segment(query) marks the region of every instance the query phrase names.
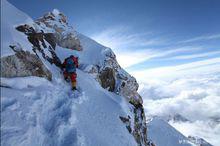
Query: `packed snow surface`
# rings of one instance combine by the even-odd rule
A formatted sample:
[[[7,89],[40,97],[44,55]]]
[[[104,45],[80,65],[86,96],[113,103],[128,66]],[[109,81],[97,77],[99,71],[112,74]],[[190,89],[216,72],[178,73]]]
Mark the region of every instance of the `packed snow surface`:
[[[101,88],[99,84],[89,75],[78,70],[79,91],[72,92],[70,89],[70,85],[64,81],[61,77],[51,82],[36,77],[32,77],[8,79],[4,79],[4,82],[14,86],[11,88],[2,88],[2,96],[1,94],[2,102],[2,134],[1,143],[5,146],[15,145],[19,146],[31,145],[35,146],[40,145],[54,146],[85,145],[135,145],[134,139],[129,133],[118,117],[125,114],[121,106],[124,101],[119,97]],[[21,88],[17,82],[18,80],[21,85],[24,84]]]

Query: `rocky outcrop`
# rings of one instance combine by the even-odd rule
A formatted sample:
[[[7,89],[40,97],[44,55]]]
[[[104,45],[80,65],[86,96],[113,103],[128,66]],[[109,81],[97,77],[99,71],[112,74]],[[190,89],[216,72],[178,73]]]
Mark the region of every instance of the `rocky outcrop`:
[[[44,31],[42,30],[39,32],[36,31],[33,27],[26,24],[15,27],[17,30],[24,33],[27,37],[28,41],[32,44],[32,49],[35,54],[39,57],[39,54],[46,60],[52,64],[55,64],[56,66],[61,68],[61,62],[57,55],[56,56],[55,49],[56,45],[56,41],[55,37],[53,33],[44,33]]]
[[[97,65],[90,65],[80,68],[87,72],[91,74],[92,74],[102,87],[108,90],[124,97],[125,97],[130,105],[131,109],[131,115],[127,115],[127,117],[119,116],[119,117],[124,124],[128,131],[130,133],[133,135],[139,146],[148,146],[153,145],[153,143],[148,141],[147,138],[147,128],[145,115],[143,106],[143,102],[141,97],[138,93],[137,91],[139,86],[135,78],[133,77],[124,70],[121,68],[116,59],[116,57],[114,53],[108,48],[106,48],[103,52],[104,60]]]
[[[54,12],[50,12],[46,14],[42,17],[36,20],[31,26],[27,24],[21,25],[16,27],[17,30],[23,33],[27,36],[28,41],[32,44],[32,49],[38,57],[40,55],[39,54],[45,59],[52,64],[54,64],[58,67],[61,68],[61,61],[55,52],[56,47],[57,45],[64,48],[81,51],[82,49],[79,39],[76,37],[76,33],[73,29],[72,27],[68,26],[67,20],[65,16],[57,10],[52,11]]]
[[[103,61],[96,65],[88,65],[88,67],[84,67],[86,72],[93,74],[100,83],[101,86],[106,89],[106,88],[111,90],[108,90],[116,93],[128,99],[127,100],[132,102],[132,103],[136,105],[144,103],[143,102],[141,97],[137,92],[139,86],[135,78],[133,77],[129,74],[123,69],[121,68],[116,59],[116,55],[114,54],[110,48],[107,48],[103,50],[102,53],[104,57]]]
[[[116,59],[116,57],[114,53],[108,48],[106,48],[103,52],[104,60],[97,65],[83,65],[82,64],[81,69],[88,73],[89,73],[94,76],[95,79],[99,82],[102,87],[108,90],[124,97],[125,97],[130,105],[131,114],[126,117],[122,116],[119,116],[120,120],[124,123],[129,133],[133,135],[135,139],[139,146],[148,146],[153,145],[153,143],[148,141],[147,138],[147,128],[145,115],[144,110],[142,103],[143,103],[141,96],[137,93],[138,88],[138,84],[135,78],[130,75],[124,70],[121,68]]]
[[[147,131],[146,118],[145,118],[143,106],[140,104],[138,108],[137,106],[135,107],[131,102],[132,107],[132,111],[133,115],[125,117],[119,116],[120,120],[124,123],[125,123],[127,129],[134,137],[139,146],[151,146],[151,145],[147,139]]]
[[[101,86],[106,89],[107,89],[112,92],[115,90],[115,74],[114,69],[108,67],[106,68],[100,72],[99,77],[99,78],[101,82]]]
[[[57,10],[52,11],[54,12],[50,12],[46,14],[42,17],[36,20],[35,22],[39,25],[38,29],[43,29],[50,33],[53,33],[56,39],[57,44],[62,47],[65,48],[69,48],[69,49],[81,51],[82,49],[82,47],[79,40],[76,36],[76,32],[74,32],[72,27],[68,26],[67,20],[66,16]],[[45,28],[46,25],[46,30]]]
[[[121,68],[116,59],[116,55],[113,53],[111,49],[107,48],[103,52],[103,53],[105,56],[105,58],[103,64],[99,65],[101,66],[100,69],[99,73],[102,73],[105,68],[112,68],[113,73],[115,81],[115,83],[114,92],[128,99],[128,101],[132,101],[133,103],[138,105],[139,103],[142,104],[143,102],[141,97],[137,92],[139,86],[135,78],[133,77],[129,74],[123,69]]]
[[[35,54],[31,54],[31,53],[27,51],[23,51],[21,48],[17,48],[17,46],[11,46],[11,48],[15,51],[15,55],[12,55],[4,57],[1,58],[1,77],[5,77],[9,78],[13,77],[17,77],[34,76],[43,77],[49,80],[52,80],[52,75],[51,73],[45,66],[42,62]]]
[[[110,83],[108,84],[104,84],[103,86],[103,81],[101,81],[101,83],[102,87],[106,88],[106,85],[111,86],[115,93],[120,95],[126,98],[131,106],[132,114],[127,117],[124,117],[120,116],[120,118],[125,125],[128,130],[128,132],[132,134],[137,142],[139,146],[146,146],[150,145],[147,139],[147,128],[145,115],[143,105],[143,101],[141,97],[138,93],[137,91],[139,86],[135,78],[133,77],[124,70],[121,68],[116,59],[116,57],[114,53],[108,48],[102,52],[105,56],[104,62],[101,65],[99,73],[101,75],[105,72],[106,68],[110,68],[112,69],[107,69],[109,75],[106,75],[104,79],[105,79],[104,83]],[[113,88],[113,82],[114,84],[113,79],[115,80],[115,84]]]
[[[143,107],[141,103],[140,105],[135,107],[135,104],[133,109],[134,117],[134,124],[133,131],[132,133],[137,142],[140,146],[143,145],[148,145],[147,140],[147,131],[146,120]],[[133,104],[132,102],[131,104]]]

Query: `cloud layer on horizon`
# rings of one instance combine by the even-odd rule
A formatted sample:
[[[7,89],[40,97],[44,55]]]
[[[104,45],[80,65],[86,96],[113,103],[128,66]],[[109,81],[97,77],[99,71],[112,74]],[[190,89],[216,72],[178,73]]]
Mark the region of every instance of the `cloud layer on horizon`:
[[[170,122],[171,125],[181,132],[186,136],[192,135],[193,136],[197,136],[203,138],[212,144],[216,145],[220,143],[219,139],[217,139],[220,135],[220,111],[219,107],[220,103],[220,78],[219,74],[205,74],[201,75],[197,74],[198,75],[192,75],[185,77],[177,78],[169,81],[165,80],[149,80],[149,82],[145,82],[140,85],[139,92],[143,98],[146,116],[152,116],[156,115],[158,116],[165,117],[174,116],[175,114],[179,114],[186,118],[192,122]]]

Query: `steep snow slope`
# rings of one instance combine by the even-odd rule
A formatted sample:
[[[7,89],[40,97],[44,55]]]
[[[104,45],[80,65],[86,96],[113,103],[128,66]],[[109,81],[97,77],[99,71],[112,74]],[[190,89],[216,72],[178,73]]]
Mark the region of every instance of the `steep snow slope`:
[[[32,77],[8,79],[4,79],[4,82],[8,83],[8,85],[12,85],[13,89],[2,88],[2,133],[1,142],[3,146],[15,145],[19,146],[32,145],[58,146],[81,145],[136,145],[133,137],[127,131],[123,124],[118,117],[120,115],[125,115],[124,110],[121,106],[125,101],[121,100],[124,98],[116,97],[112,94],[101,88],[91,76],[78,70],[79,80],[79,86],[83,92],[79,95],[69,94],[71,93],[69,85],[61,79],[54,80],[53,82],[49,82],[44,79],[36,77]],[[15,83],[19,81],[22,85],[23,81],[23,87]],[[25,81],[31,81],[29,83]]]
[[[154,117],[148,124],[148,135],[149,139],[151,139],[156,145],[157,146],[190,146],[194,145],[183,135],[170,125],[168,123],[161,119],[157,117]]]
[[[83,45],[84,50],[82,52],[78,52],[78,54],[80,58],[81,61],[86,64],[97,64],[101,63],[98,61],[103,60],[104,60],[103,55],[104,52],[107,48],[99,44],[93,40],[79,33],[77,35],[80,40],[82,47]]]
[[[19,33],[16,29],[15,31],[15,26],[17,25],[26,23],[32,25],[30,24],[34,21],[31,18],[19,10],[14,7],[13,5],[9,4],[6,0],[2,0],[1,3],[1,41],[1,56],[6,56],[14,53],[12,50],[8,49],[2,49],[3,48],[8,48],[9,45],[13,43],[19,42],[25,50],[28,49],[32,48],[31,47],[30,42],[29,44],[26,38],[25,40],[25,35],[21,33]]]

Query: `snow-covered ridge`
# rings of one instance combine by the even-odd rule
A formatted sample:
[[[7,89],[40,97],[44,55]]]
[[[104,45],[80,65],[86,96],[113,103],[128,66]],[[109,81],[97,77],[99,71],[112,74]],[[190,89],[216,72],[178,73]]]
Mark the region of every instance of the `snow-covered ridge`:
[[[1,76],[2,104],[3,108],[2,115],[2,130],[1,145],[57,145],[61,146],[76,145],[137,145],[147,145],[146,126],[144,113],[141,98],[137,92],[138,85],[135,79],[122,69],[117,62],[115,54],[108,48],[101,45],[81,34],[76,32],[72,27],[68,26],[67,18],[57,10],[46,14],[35,21],[28,19],[28,22],[23,20],[29,17],[4,0],[2,5],[5,16],[3,20],[4,23],[1,29],[5,28],[5,33],[11,35],[7,39],[7,43],[2,47],[3,53],[0,61],[5,63],[1,65],[1,72],[6,74]],[[60,70],[60,66],[63,60],[71,54],[79,56],[80,67],[77,71],[79,92],[72,94],[69,84],[64,81]],[[39,71],[36,75],[34,70],[30,71],[30,63],[25,59],[34,60],[34,54],[37,58],[31,63]],[[22,19],[17,23],[12,21],[14,12],[18,13]],[[48,72],[42,68],[47,68],[51,77],[47,76]],[[128,117],[126,124],[122,121]],[[46,80],[38,77],[43,77],[52,81]],[[19,39],[13,35],[20,35]],[[12,17],[6,17],[9,13]],[[17,73],[12,74],[13,70]],[[18,81],[22,86],[17,83]]]

